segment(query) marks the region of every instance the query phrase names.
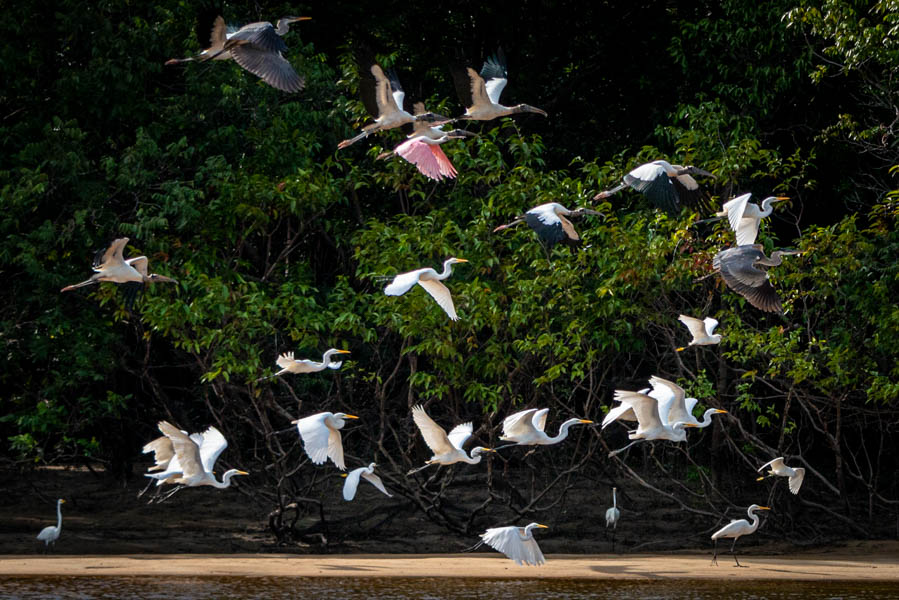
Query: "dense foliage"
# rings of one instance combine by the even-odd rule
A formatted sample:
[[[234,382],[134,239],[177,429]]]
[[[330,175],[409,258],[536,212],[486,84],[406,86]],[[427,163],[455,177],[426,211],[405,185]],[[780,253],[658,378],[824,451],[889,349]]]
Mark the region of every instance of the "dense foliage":
[[[272,506],[319,495],[323,468],[310,466],[288,421],[319,410],[345,410],[363,418],[344,438],[352,466],[377,460],[389,486],[450,530],[469,531],[485,513],[509,518],[549,511],[579,480],[600,491],[623,479],[689,511],[718,516],[759,496],[753,469],[775,455],[801,455],[810,469],[804,493],[778,525],[796,540],[810,541],[824,531],[847,535],[884,535],[897,510],[896,458],[899,369],[894,348],[899,332],[899,238],[895,183],[899,4],[825,0],[561,3],[548,20],[532,18],[548,7],[532,1],[491,5],[439,2],[422,14],[399,2],[381,2],[376,16],[354,3],[332,3],[287,35],[288,58],[308,79],[302,94],[282,94],[230,63],[163,67],[165,59],[198,51],[197,23],[220,10],[172,0],[138,6],[125,0],[10,4],[2,28],[0,115],[0,272],[5,283],[0,324],[5,361],[0,377],[2,454],[17,465],[93,463],[125,477],[163,417],[193,431],[215,423],[232,442],[223,460],[251,471],[252,492]],[[409,407],[422,402],[441,424],[473,419],[479,440],[495,443],[502,418],[520,406],[549,406],[552,423],[574,415],[601,421],[614,389],[640,389],[652,374],[677,380],[702,402],[732,413],[692,438],[688,450],[659,445],[641,467],[605,455],[626,440],[623,430],[581,428],[563,447],[464,473],[488,484],[463,511],[444,506],[452,476],[425,484],[402,474],[428,456],[409,417]],[[545,251],[526,227],[493,235],[491,229],[538,203],[585,205],[635,165],[662,157],[714,171],[708,188],[717,201],[742,192],[789,195],[760,236],[767,248],[792,246],[805,251],[771,272],[785,302],[784,316],[761,314],[709,275],[713,254],[734,240],[723,224],[695,224],[702,217],[687,209],[672,219],[629,191],[593,207],[607,215],[579,221],[583,247]],[[478,139],[444,146],[460,173],[457,180],[434,184],[399,159],[373,160],[401,134],[383,135],[338,152],[335,145],[364,120],[352,50],[363,43],[399,69],[408,91],[439,112],[459,113],[445,65],[461,61],[476,66],[500,42],[510,57],[509,102],[528,101],[551,114],[472,125]],[[128,255],[149,255],[151,269],[179,279],[178,286],[152,286],[129,315],[112,285],[59,295],[60,287],[87,278],[92,253],[120,235],[131,238]],[[468,258],[449,281],[461,319],[451,323],[421,289],[399,298],[382,295],[383,278],[421,266],[436,266],[449,255]],[[353,350],[342,370],[256,382],[285,350],[313,358],[332,345]],[[722,346],[676,353],[688,334],[675,319],[681,311],[721,320]],[[257,3],[258,14],[237,6],[221,8],[227,18],[244,22],[297,13],[300,7]]]

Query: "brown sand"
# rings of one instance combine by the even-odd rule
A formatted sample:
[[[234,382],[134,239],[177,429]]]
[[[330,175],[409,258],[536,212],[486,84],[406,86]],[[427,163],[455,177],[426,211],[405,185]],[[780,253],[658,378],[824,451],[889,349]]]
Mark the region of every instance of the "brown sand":
[[[803,553],[788,556],[742,555],[741,563],[747,568],[734,568],[731,555],[720,556],[718,567],[710,566],[709,554],[628,555],[550,555],[542,567],[522,567],[494,552],[458,555],[133,555],[107,556],[0,556],[0,576],[223,576],[365,577],[569,578],[574,579],[659,579],[899,581],[899,553],[894,543],[887,549],[881,545],[874,553],[868,544],[827,552]]]

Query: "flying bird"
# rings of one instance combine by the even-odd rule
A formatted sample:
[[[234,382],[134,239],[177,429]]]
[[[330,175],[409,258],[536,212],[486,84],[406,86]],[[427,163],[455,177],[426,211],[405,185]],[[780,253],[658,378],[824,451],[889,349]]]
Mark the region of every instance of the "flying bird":
[[[346,470],[340,429],[344,427],[346,419],[359,419],[354,415],[342,413],[321,412],[298,420],[292,421],[291,424],[295,424],[304,443],[304,448],[307,454],[314,464],[323,464],[329,459],[342,471]]]
[[[695,205],[703,203],[701,190],[692,175],[715,177],[712,173],[693,166],[672,165],[664,160],[658,160],[638,166],[623,177],[623,183],[612,189],[601,192],[595,196],[594,200],[604,199],[628,187],[642,193],[654,206],[671,214],[677,214],[682,204]]]
[[[384,294],[391,296],[403,295],[416,284],[418,284],[431,296],[453,321],[458,320],[450,291],[442,282],[452,274],[452,264],[467,263],[466,259],[452,257],[444,261],[444,267],[442,272],[438,274],[434,268],[422,268],[409,272],[396,275],[391,283],[385,287]]]
[[[57,526],[48,526],[42,529],[35,539],[45,542],[45,548],[49,547],[52,543],[54,546],[61,533],[62,518],[61,513],[61,505],[66,502],[64,499],[57,499]]]
[[[761,481],[767,477],[776,476],[787,477],[790,492],[795,495],[798,494],[800,488],[803,482],[805,474],[805,468],[800,467],[792,468],[784,464],[784,457],[778,457],[759,467],[758,472],[763,471],[766,467],[770,467],[769,472],[756,480]]]
[[[393,496],[386,490],[382,481],[378,475],[373,473],[377,463],[370,463],[369,467],[361,467],[353,470],[342,476],[346,477],[343,489],[343,496],[346,501],[353,501],[361,478],[367,480],[380,491],[389,497]]]
[[[722,335],[713,333],[719,322],[709,316],[702,320],[689,316],[681,314],[678,318],[688,329],[692,335],[692,339],[687,346],[712,345],[720,343]],[[678,347],[676,351],[683,351],[686,347]]]
[[[169,59],[165,65],[170,65],[193,61],[224,60],[233,59],[240,67],[259,77],[269,85],[284,92],[298,92],[303,89],[305,81],[284,57],[287,47],[282,38],[288,31],[291,23],[310,19],[310,17],[297,17],[289,16],[279,19],[276,27],[269,22],[259,22],[251,23],[239,28],[227,28],[223,18],[219,15],[214,22],[210,38],[210,46],[194,56],[181,59]]]
[[[770,510],[769,507],[753,504],[748,508],[747,512],[752,522],[750,523],[747,519],[732,520],[729,524],[712,534],[711,539],[715,541],[714,548],[714,554],[712,563],[717,565],[717,542],[719,538],[733,538],[733,542],[731,552],[733,556],[737,567],[744,567],[739,562],[735,553],[735,544],[740,537],[754,533],[757,529],[760,521],[758,516],[754,512],[758,510]]]
[[[549,408],[539,409],[534,408],[518,412],[505,418],[503,422],[503,434],[499,439],[503,441],[515,442],[498,448],[497,449],[518,445],[551,445],[559,443],[568,437],[570,427],[577,424],[592,424],[593,421],[577,418],[573,418],[566,421],[560,426],[559,433],[552,438],[544,431]]]
[[[558,203],[554,202],[540,205],[530,209],[524,214],[517,217],[510,223],[496,227],[494,233],[504,230],[525,222],[535,231],[540,239],[547,247],[551,247],[560,242],[572,245],[576,245],[581,243],[580,237],[567,217],[578,217],[584,215],[603,215],[597,211],[586,208],[581,208],[570,210]]]
[[[390,69],[386,74],[382,67],[375,63],[369,67],[370,76],[366,75],[363,68],[360,89],[363,103],[375,121],[367,126],[355,137],[341,141],[338,145],[338,149],[345,148],[375,132],[384,131],[416,122],[423,122],[434,126],[450,122],[453,120],[431,112],[412,115],[403,109],[405,93],[394,70]]]
[[[668,380],[653,375],[649,380],[653,390],[648,394],[657,400],[661,419],[666,425],[671,426],[675,423],[681,421],[697,428],[705,428],[711,424],[711,417],[716,414],[727,414],[726,410],[712,408],[706,409],[701,422],[691,413],[699,401],[695,398],[687,398],[685,391],[682,387]]]
[[[798,250],[775,250],[770,258],[765,255],[761,244],[747,246],[740,246],[719,251],[713,258],[713,269],[720,273],[728,287],[746,298],[752,306],[767,312],[782,313],[781,299],[770,282],[767,272],[756,267],[761,266],[778,266],[782,264],[782,256],[802,254]]]
[[[533,536],[533,530],[537,528],[547,528],[547,526],[537,523],[531,523],[524,527],[510,526],[487,529],[480,537],[482,541],[474,547],[486,544],[504,554],[519,565],[527,565],[538,566],[546,563],[545,558]]]
[[[622,404],[607,414],[602,424],[603,429],[616,420],[627,420],[632,414],[638,422],[638,428],[628,434],[629,439],[635,440],[626,446],[610,453],[610,457],[618,454],[640,441],[647,440],[667,440],[675,442],[681,442],[686,441],[686,427],[697,427],[694,423],[682,419],[670,425],[660,417],[659,401],[646,393],[621,390],[615,390],[614,399]]]
[[[473,426],[471,422],[461,424],[452,429],[449,434],[429,416],[420,404],[412,408],[413,420],[420,431],[425,442],[434,454],[424,466],[411,470],[408,474],[414,473],[435,464],[444,465],[449,465],[461,462],[472,464],[481,463],[483,452],[494,452],[495,450],[484,447],[476,447],[471,450],[471,457],[464,450],[464,445],[471,436],[473,431]]]
[[[260,378],[256,380],[257,382],[289,373],[297,374],[319,372],[327,368],[337,370],[343,365],[342,361],[335,361],[331,358],[337,354],[349,354],[351,351],[333,348],[324,352],[321,363],[308,359],[295,360],[293,352],[284,353],[279,356],[275,364],[282,369],[272,375]]]
[[[521,104],[509,107],[499,104],[499,98],[507,83],[508,77],[505,55],[500,48],[497,53],[486,60],[482,67],[480,74],[470,67],[463,70],[454,70],[453,74],[457,92],[461,101],[466,108],[466,113],[459,118],[464,119],[484,121],[519,113],[533,113],[548,116],[544,110],[525,104]]]
[[[732,199],[723,205],[723,211],[717,212],[715,216],[727,218],[732,229],[736,235],[736,242],[738,246],[754,244],[757,236],[761,219],[773,214],[773,202],[789,200],[787,196],[769,196],[762,201],[761,206],[748,202],[752,194],[748,193]]]

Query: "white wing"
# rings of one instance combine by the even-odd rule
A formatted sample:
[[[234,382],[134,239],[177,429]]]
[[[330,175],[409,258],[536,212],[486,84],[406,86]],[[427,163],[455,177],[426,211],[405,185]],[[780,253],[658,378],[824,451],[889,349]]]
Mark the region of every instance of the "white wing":
[[[139,273],[143,276],[148,276],[148,260],[146,256],[141,256],[130,258],[125,260],[125,263],[129,265],[133,268]]]
[[[533,208],[527,211],[527,214],[533,214],[544,224],[550,226],[555,225],[561,222],[559,215],[554,211],[555,203],[547,203]]]
[[[698,398],[687,397],[689,398],[685,398],[685,404],[687,412],[691,415],[693,414],[693,411],[698,402]]]
[[[379,476],[373,473],[366,473],[368,472],[362,474],[362,477],[371,483],[380,491],[389,497],[393,496],[386,489],[382,481]]]
[[[435,455],[440,455],[454,452],[455,448],[449,439],[444,429],[431,419],[420,404],[412,408],[412,409],[413,420],[421,432],[425,442]]]
[[[171,440],[185,479],[189,479],[203,473],[202,462],[198,445],[184,433],[166,421],[162,421],[158,423],[159,430]],[[170,462],[170,471],[172,466]]]
[[[784,461],[783,457],[778,457],[761,466],[756,472],[760,472],[765,468],[770,466],[772,471],[776,471],[784,467]]]
[[[418,282],[420,277],[427,269],[420,269],[413,271],[397,275],[391,283],[385,287],[384,292],[387,295],[397,296],[405,293],[414,286]]]
[[[533,427],[532,418],[533,414],[537,412],[537,409],[528,409],[515,413],[505,418],[503,422],[503,437],[510,438],[517,438],[525,436],[533,432]]]
[[[486,544],[501,552],[521,566],[522,564],[539,565],[545,563],[545,559],[536,542],[532,537],[526,540],[522,540],[521,528],[513,526],[488,529],[481,537]]]
[[[174,448],[169,438],[163,435],[144,445],[142,451],[144,453],[154,453],[155,466],[149,468],[148,471],[157,471],[165,469],[169,464],[171,460],[175,455]]]
[[[627,174],[643,182],[651,182],[662,176],[666,176],[665,169],[660,165],[652,163],[647,163],[634,169]]]
[[[451,294],[449,290],[441,281],[427,279],[419,279],[418,283],[429,293],[443,310],[447,313],[451,320],[456,321],[458,317],[455,310]]]
[[[758,233],[760,223],[760,219],[751,217],[746,217],[739,220],[738,226],[734,229],[736,236],[737,245],[751,245],[755,243]]]
[[[487,95],[491,102],[495,104],[499,104],[499,98],[507,83],[507,78],[492,78],[485,82],[485,87]]]
[[[804,479],[805,472],[805,468],[798,467],[794,469],[794,475],[789,478],[789,489],[792,494],[798,494],[800,488]]]
[[[619,390],[615,390],[615,399],[631,406],[639,424],[639,428],[647,430],[661,428],[662,424],[659,413],[658,402],[655,397],[636,392]]]
[[[276,362],[277,366],[283,369],[289,369],[294,363],[294,352],[282,353],[284,354],[279,355]]]
[[[470,422],[458,425],[450,431],[448,438],[449,442],[457,449],[461,451],[467,440],[471,437],[473,430],[473,424]]]
[[[548,407],[543,409],[539,410],[534,414],[532,421],[533,426],[538,430],[542,432],[545,431],[547,416],[549,411]]]
[[[204,471],[211,473],[219,456],[228,444],[226,440],[219,430],[212,425],[202,434],[203,440],[199,450],[201,461]]]
[[[704,322],[693,317],[681,314],[677,319],[681,322],[688,328],[693,337],[693,341],[705,337],[707,330]]]
[[[723,205],[723,211],[727,217],[732,230],[736,232],[738,229],[748,201],[751,197],[751,192],[737,197],[729,201]]]
[[[328,456],[341,471],[345,470],[344,456],[342,444],[342,437],[340,431],[326,426],[329,432],[328,443]]]
[[[351,471],[347,474],[343,489],[343,496],[345,501],[351,501],[354,499],[362,473],[368,467],[361,467]]]
[[[602,421],[602,428],[606,427],[615,421],[636,421],[637,418],[630,403],[623,402],[620,406],[611,409]],[[616,392],[616,399],[619,399]]]
[[[705,328],[707,336],[711,337],[715,329],[719,323],[717,320],[710,317],[706,317],[703,321]]]
[[[300,435],[304,443],[304,449],[314,464],[323,464],[328,459],[329,441],[330,431],[324,421],[328,413],[319,413],[314,415],[298,420],[296,424]]]
[[[691,416],[686,409],[685,394],[684,389],[672,382],[665,379],[654,376],[649,379],[654,391],[650,393],[651,397],[657,391],[665,393],[667,397],[673,398],[666,414],[661,409],[659,413],[662,421],[671,426],[678,422],[683,422],[687,423],[692,422]],[[660,400],[660,406],[663,404]]]

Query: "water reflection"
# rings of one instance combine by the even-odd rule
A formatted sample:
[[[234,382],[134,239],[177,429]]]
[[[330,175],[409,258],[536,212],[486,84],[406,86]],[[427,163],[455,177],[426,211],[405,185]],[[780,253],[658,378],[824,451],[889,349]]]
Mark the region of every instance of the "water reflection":
[[[719,600],[726,598],[741,600],[789,600],[821,599],[864,600],[899,599],[899,586],[887,583],[764,581],[742,581],[736,582],[693,580],[637,581],[533,580],[498,580],[425,578],[338,578],[234,577],[215,578],[207,577],[17,577],[0,579],[0,598],[77,600],[132,598],[167,600],[276,600],[289,598],[359,600],[373,598],[392,600],[447,600],[477,598],[481,600],[577,600],[584,599],[645,600],[687,599],[692,600]]]

